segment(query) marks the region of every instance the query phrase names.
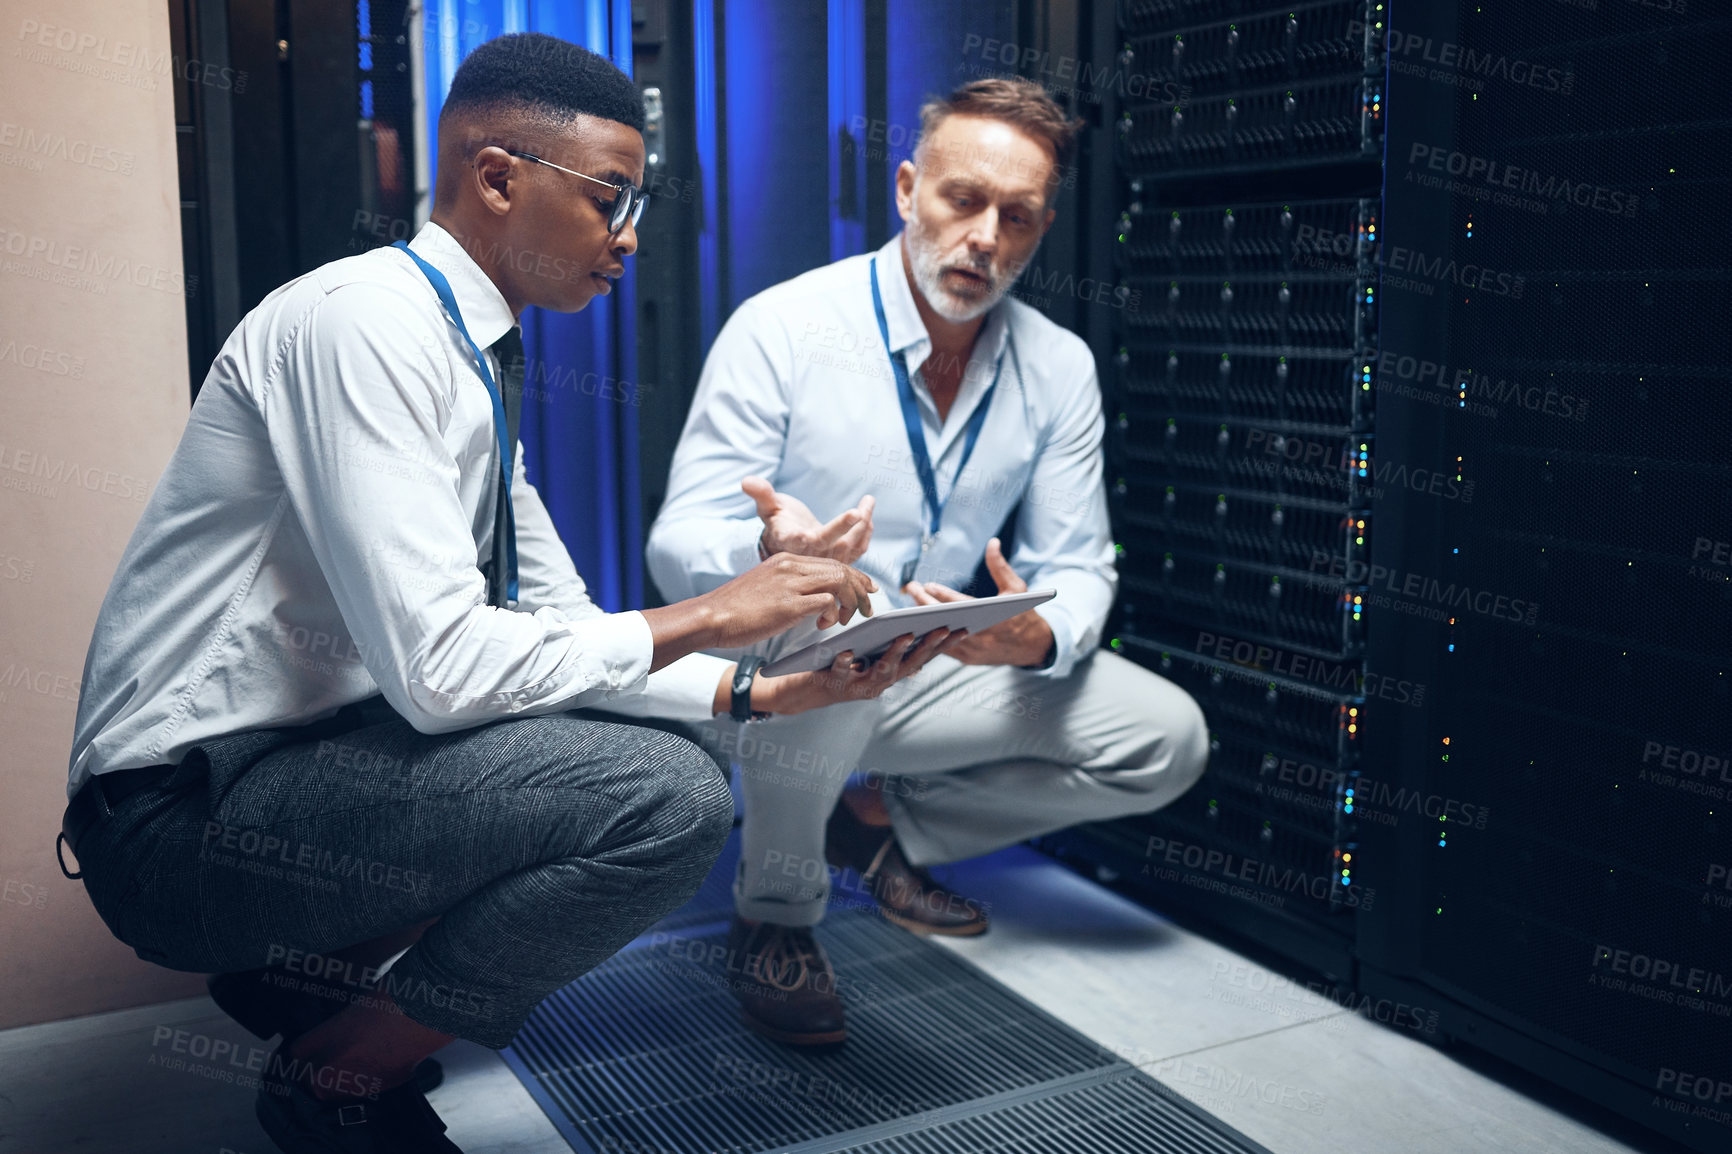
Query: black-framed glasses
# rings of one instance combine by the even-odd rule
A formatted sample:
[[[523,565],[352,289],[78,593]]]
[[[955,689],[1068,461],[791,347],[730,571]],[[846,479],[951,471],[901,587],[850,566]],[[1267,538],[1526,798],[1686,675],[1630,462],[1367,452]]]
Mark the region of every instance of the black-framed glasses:
[[[641,188],[627,184],[616,184],[569,169],[529,153],[506,149],[508,155],[541,164],[608,188],[615,192],[615,200],[602,206],[608,214],[608,227],[610,235],[617,233],[629,222],[635,228],[643,213],[649,194]]]

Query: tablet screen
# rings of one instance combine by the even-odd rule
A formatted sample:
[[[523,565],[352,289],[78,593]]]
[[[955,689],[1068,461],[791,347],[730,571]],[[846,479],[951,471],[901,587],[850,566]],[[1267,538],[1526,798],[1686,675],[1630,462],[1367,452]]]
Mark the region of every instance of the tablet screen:
[[[839,652],[852,649],[858,659],[879,657],[896,637],[910,632],[919,637],[938,628],[982,630],[1051,599],[1057,594],[1051,589],[892,610],[856,622],[845,628],[832,630],[808,645],[763,666],[763,675],[776,676],[827,668]]]

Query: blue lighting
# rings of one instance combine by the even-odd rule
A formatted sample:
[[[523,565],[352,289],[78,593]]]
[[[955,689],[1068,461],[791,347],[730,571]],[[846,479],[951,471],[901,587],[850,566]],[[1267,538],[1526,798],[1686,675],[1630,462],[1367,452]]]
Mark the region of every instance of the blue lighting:
[[[803,273],[832,250],[830,214],[824,207],[831,201],[829,157],[814,164],[815,153],[837,129],[829,125],[827,5],[788,0],[750,0],[716,6],[721,14],[723,171],[726,187],[727,264],[722,316],[756,293]],[[812,98],[789,100],[790,92],[811,92]],[[892,148],[887,140],[860,147]],[[775,179],[761,180],[764,173],[777,173]]]
[[[842,126],[855,126],[849,131],[856,136],[865,136],[857,127],[865,122],[865,5],[863,0],[828,0],[828,86],[829,124],[837,128],[829,134],[830,183],[832,206],[829,216],[831,260],[837,260],[866,251],[866,225],[863,204],[866,185],[868,148],[862,139],[844,156]],[[841,191],[845,185],[853,185],[855,202],[853,215],[844,218],[841,211]]]

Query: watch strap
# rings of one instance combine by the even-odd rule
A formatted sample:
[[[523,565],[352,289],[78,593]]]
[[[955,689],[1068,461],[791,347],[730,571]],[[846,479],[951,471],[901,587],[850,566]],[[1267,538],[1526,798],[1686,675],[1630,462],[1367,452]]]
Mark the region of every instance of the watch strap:
[[[751,706],[751,688],[758,672],[765,662],[762,656],[750,655],[741,658],[737,662],[731,685],[730,717],[735,721],[743,723],[752,720],[754,716]]]

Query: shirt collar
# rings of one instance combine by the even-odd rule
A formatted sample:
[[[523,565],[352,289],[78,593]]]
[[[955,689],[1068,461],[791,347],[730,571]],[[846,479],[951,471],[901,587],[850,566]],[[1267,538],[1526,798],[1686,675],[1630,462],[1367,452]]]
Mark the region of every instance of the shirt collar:
[[[518,323],[499,289],[450,233],[435,223],[427,222],[410,243],[414,252],[446,276],[471,337],[483,348],[490,347]]]
[[[883,299],[891,353],[905,353],[909,372],[916,373],[931,350],[930,338],[917,308],[903,261],[902,250],[903,234],[899,232],[875,254],[881,295]],[[995,365],[1003,352],[1008,333],[1008,306],[1002,298],[989,312],[975,343],[971,364]]]

